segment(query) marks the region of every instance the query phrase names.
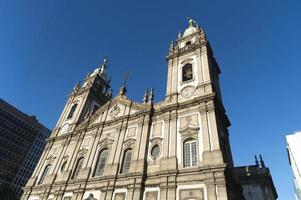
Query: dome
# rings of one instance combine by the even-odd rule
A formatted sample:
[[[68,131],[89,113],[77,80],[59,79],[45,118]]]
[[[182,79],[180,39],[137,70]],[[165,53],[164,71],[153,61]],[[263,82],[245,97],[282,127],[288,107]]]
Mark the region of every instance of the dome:
[[[184,31],[183,36],[184,37],[196,32],[197,30],[197,28],[193,26],[190,26]]]
[[[183,36],[184,37],[196,32],[197,32],[198,28],[198,26],[194,20],[190,19],[189,20],[189,27],[184,31]]]

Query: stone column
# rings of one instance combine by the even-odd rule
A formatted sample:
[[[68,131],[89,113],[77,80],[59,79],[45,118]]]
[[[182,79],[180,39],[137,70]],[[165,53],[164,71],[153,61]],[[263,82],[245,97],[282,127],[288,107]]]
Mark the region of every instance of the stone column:
[[[207,118],[206,107],[205,103],[201,103],[200,107],[199,105],[199,110],[201,118],[201,130],[203,142],[203,148],[204,152],[209,151],[211,151],[212,147],[211,141],[211,137],[208,128],[208,122]]]
[[[172,80],[172,71],[173,65],[172,67],[173,63],[173,59],[170,59],[168,62],[168,71],[167,82],[166,93],[166,97],[168,94],[169,96],[171,92]]]
[[[169,114],[169,113],[165,115],[167,116],[164,116],[163,133],[163,138],[165,139],[163,139],[162,158],[167,158],[169,154],[169,143],[170,137],[169,139],[170,131],[170,119]]]

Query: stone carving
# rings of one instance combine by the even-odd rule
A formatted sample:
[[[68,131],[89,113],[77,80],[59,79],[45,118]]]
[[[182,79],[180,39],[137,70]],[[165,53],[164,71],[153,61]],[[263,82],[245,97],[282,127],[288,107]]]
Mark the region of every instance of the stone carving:
[[[84,148],[85,149],[81,149],[78,153],[78,157],[85,157],[86,154],[88,150]]]
[[[108,136],[105,137],[105,138],[98,142],[99,149],[101,149],[106,148],[111,149],[111,147],[114,141],[114,139],[113,139]]]
[[[110,110],[109,115],[109,116],[114,117],[115,117],[121,112],[121,108],[117,105],[116,105]]]
[[[184,128],[180,130],[179,129],[179,133],[182,135],[182,139],[184,140],[188,138],[193,138],[197,139],[199,130],[201,128],[197,127],[193,127],[188,125],[189,126],[187,126]]]
[[[192,62],[194,60],[191,58],[189,58],[184,60],[180,63],[183,64],[184,66],[184,64]]]
[[[129,138],[125,140],[124,143],[123,148],[125,149],[132,148],[133,150],[135,143],[136,139],[132,138]]]
[[[97,199],[93,197],[95,196],[91,193],[90,193],[88,198],[83,199],[86,200],[97,200]]]

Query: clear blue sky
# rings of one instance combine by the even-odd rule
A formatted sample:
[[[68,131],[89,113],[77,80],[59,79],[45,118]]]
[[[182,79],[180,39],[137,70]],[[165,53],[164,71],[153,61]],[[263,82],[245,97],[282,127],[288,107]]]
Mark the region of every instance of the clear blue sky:
[[[279,1],[275,0],[265,1],[261,0],[253,1],[218,1],[214,0],[180,1],[74,1],[49,0],[51,1],[29,0],[24,1],[0,0],[0,96],[23,111],[37,115],[40,121],[52,129],[61,112],[67,97],[74,85],[88,73],[102,63],[103,57],[108,55],[110,60],[109,69],[112,79],[112,86],[116,94],[122,81],[121,75],[128,70],[132,73],[128,86],[128,97],[141,102],[145,88],[155,87],[157,101],[164,99],[167,71],[167,65],[164,58],[167,53],[170,41],[175,39],[179,30],[183,30],[187,27],[186,15],[194,18],[205,30],[221,69],[221,85],[224,103],[231,122],[230,136],[235,165],[253,164],[253,155],[261,153],[271,170],[280,200],[292,200],[293,196],[292,176],[286,154],[285,135],[300,129],[301,110],[300,99],[301,47],[300,39],[301,33],[301,0]]]

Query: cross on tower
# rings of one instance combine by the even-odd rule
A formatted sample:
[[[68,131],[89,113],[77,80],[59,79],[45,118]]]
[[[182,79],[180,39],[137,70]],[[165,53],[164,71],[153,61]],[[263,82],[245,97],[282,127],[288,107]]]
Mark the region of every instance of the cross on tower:
[[[123,86],[125,87],[129,77],[130,77],[131,73],[127,72],[122,76],[124,80],[124,82]]]

